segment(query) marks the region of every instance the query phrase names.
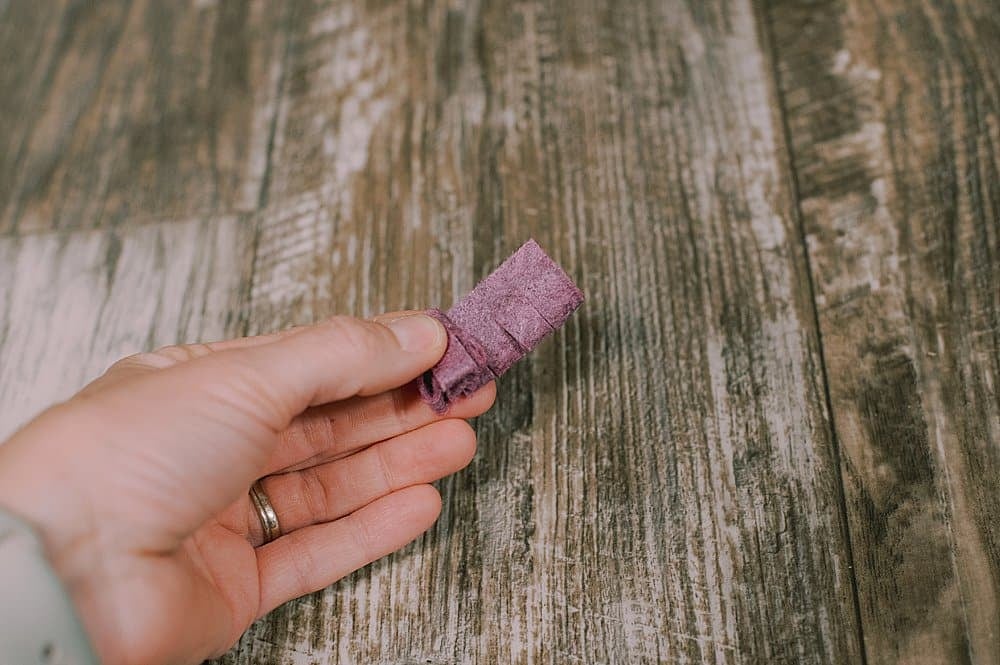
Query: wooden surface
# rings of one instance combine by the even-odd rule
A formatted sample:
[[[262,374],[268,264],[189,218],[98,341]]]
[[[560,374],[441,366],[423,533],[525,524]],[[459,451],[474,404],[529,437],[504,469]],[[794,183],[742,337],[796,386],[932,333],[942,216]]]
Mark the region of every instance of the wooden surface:
[[[256,623],[222,663],[995,663],[1000,661],[1000,35],[1000,6],[991,0],[569,0],[260,2],[106,2],[0,0],[0,439],[52,401],[66,397],[119,356],[159,345],[267,331],[340,313],[368,315],[387,309],[451,304],[528,236],[535,236],[580,283],[589,300],[569,325],[502,380],[497,407],[476,422],[481,449],[470,468],[440,484],[445,508],[438,525],[414,545]]]

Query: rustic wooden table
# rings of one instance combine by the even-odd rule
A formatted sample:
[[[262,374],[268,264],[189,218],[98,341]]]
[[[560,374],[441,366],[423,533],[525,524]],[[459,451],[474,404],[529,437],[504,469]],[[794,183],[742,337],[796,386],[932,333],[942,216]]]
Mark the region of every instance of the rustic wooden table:
[[[995,0],[407,0],[313,2],[0,0],[0,437],[96,375],[116,357],[165,344],[269,331],[327,316],[450,303],[530,235],[536,237],[577,278],[590,300],[568,326],[501,382],[498,406],[477,422],[481,450],[470,468],[440,484],[445,508],[439,524],[417,543],[314,596],[285,606],[253,627],[222,663],[998,663],[1000,652],[1000,7]]]

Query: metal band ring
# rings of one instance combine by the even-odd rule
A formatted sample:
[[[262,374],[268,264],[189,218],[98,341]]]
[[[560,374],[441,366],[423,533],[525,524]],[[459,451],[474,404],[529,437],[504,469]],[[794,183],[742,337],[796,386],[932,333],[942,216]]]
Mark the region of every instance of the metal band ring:
[[[270,501],[261,484],[261,480],[257,480],[250,488],[250,497],[256,511],[263,530],[263,545],[271,542],[282,535],[281,528],[275,511]]]

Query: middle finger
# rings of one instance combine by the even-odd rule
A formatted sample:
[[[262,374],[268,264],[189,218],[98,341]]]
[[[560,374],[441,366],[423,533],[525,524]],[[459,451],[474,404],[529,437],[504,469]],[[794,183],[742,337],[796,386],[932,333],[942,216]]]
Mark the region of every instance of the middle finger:
[[[446,418],[471,418],[482,414],[492,406],[496,396],[495,384],[491,382],[470,397],[457,403],[446,414],[437,414],[421,399],[413,383],[375,396],[359,397],[311,408],[296,418],[288,428],[280,434],[279,443],[263,475],[303,469],[343,457],[375,443],[405,433]]]

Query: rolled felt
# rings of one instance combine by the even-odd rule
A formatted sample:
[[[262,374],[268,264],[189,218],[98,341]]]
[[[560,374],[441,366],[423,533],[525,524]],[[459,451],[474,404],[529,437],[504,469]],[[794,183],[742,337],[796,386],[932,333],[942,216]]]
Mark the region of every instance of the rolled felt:
[[[446,312],[434,308],[427,312],[443,323],[448,335],[448,346],[442,359],[420,379],[419,386],[421,396],[436,412],[443,413],[453,401],[470,395],[490,381],[500,376],[535,347],[544,337],[558,329],[583,302],[583,294],[570,278],[533,240],[529,240],[462,299]]]

